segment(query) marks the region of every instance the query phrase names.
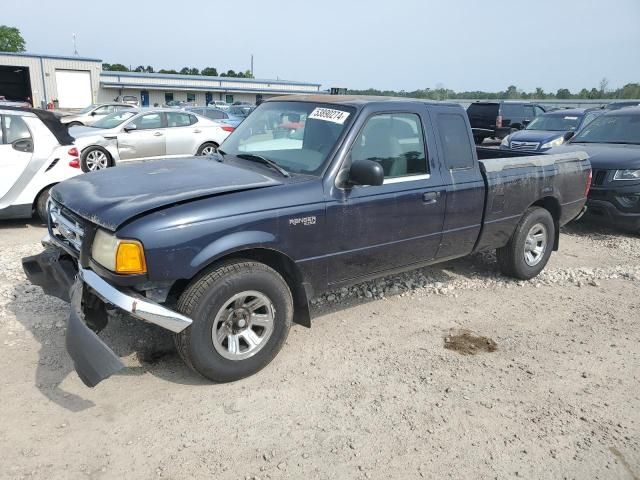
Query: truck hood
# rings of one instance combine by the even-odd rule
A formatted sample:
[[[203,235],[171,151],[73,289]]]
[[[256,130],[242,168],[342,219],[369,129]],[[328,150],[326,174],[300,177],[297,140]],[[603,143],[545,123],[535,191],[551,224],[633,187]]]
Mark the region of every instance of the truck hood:
[[[552,149],[547,152],[552,153],[560,153],[576,151],[584,151],[588,153],[592,168],[609,170],[620,169],[640,169],[640,145],[606,144],[574,143],[571,142],[566,144]]]
[[[114,231],[125,222],[143,213],[176,204],[231,192],[281,185],[277,180],[254,171],[239,166],[222,163],[206,157],[188,157],[190,158],[152,160],[132,163],[78,176],[60,183],[51,190],[51,197],[56,201],[78,215],[109,230]]]
[[[553,140],[564,136],[566,132],[560,131],[531,130],[525,130],[521,130],[514,133],[510,136],[510,141],[517,141],[536,142],[541,145],[548,142]]]

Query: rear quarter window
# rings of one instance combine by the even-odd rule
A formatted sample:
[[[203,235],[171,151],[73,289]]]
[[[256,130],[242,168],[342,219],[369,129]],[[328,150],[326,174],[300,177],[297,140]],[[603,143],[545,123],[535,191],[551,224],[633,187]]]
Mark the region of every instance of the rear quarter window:
[[[469,115],[473,115],[491,117],[496,117],[498,114],[498,104],[474,103],[468,107],[467,111]]]
[[[507,104],[503,104],[501,109],[501,113],[503,117],[507,118],[520,117],[524,117],[524,109],[522,105]]]
[[[437,117],[437,122],[440,141],[442,148],[443,159],[447,169],[452,170],[472,168],[474,161],[472,149],[467,127],[464,117],[459,114],[440,113]]]

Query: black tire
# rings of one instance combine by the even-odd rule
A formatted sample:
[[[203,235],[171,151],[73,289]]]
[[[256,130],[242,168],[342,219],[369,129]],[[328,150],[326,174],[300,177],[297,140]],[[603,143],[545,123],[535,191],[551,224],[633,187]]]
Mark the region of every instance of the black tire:
[[[181,296],[178,303],[178,310],[193,320],[193,324],[183,331],[175,335],[175,341],[178,352],[186,364],[195,371],[210,380],[221,383],[235,381],[254,374],[270,363],[283,346],[288,334],[293,319],[293,300],[289,287],[280,274],[266,265],[258,262],[238,260],[221,264],[193,281]],[[245,291],[256,291],[264,295],[270,300],[274,310],[273,329],[261,349],[247,358],[237,360],[226,358],[214,347],[212,334],[217,316],[233,296]]]
[[[82,126],[84,125],[80,122],[71,122],[66,126],[69,128],[77,126]]]
[[[41,192],[38,196],[35,203],[35,210],[39,218],[44,224],[48,224],[48,218],[46,206],[47,205],[47,201],[49,197],[50,187],[48,187]]]
[[[198,148],[196,155],[199,156],[205,155],[204,151],[207,149],[213,148],[216,152],[219,146],[216,143],[212,142],[207,142],[203,144]],[[210,153],[205,154],[210,156]]]
[[[114,164],[113,159],[107,150],[101,147],[97,146],[93,146],[85,149],[81,154],[81,167],[82,171],[86,173],[91,171],[95,171],[97,169],[90,169],[88,165],[88,156],[94,152],[99,152],[103,153],[106,157],[106,166],[105,166],[97,170],[112,167]]]
[[[496,250],[497,258],[500,270],[503,274],[520,279],[527,280],[536,276],[544,269],[554,248],[555,236],[555,225],[552,217],[548,210],[538,207],[531,207],[524,214],[507,245]],[[527,243],[527,237],[534,227],[542,225],[546,235],[544,251],[539,256],[533,266],[526,256],[525,250]]]
[[[482,144],[485,138],[485,137],[478,136],[474,136],[474,141],[476,145],[478,145]]]

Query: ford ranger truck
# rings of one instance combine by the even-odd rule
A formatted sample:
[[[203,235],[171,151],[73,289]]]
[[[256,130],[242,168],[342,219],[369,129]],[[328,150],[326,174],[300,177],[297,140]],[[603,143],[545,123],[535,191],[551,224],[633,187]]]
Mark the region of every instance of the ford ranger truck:
[[[457,104],[406,99],[320,95],[282,97],[265,101],[231,134],[214,156],[147,161],[83,175],[58,184],[50,192],[48,231],[42,254],[22,259],[25,273],[32,283],[71,303],[66,339],[67,348],[80,378],[90,387],[123,368],[122,362],[96,334],[108,323],[107,310],[115,308],[173,332],[178,352],[188,366],[213,382],[232,382],[260,371],[275,357],[284,343],[292,323],[311,326],[309,300],[324,292],[376,277],[438,263],[485,250],[495,250],[502,273],[522,280],[537,276],[559,245],[559,228],[582,212],[590,182],[591,166],[585,152],[532,156],[525,153],[476,148],[465,110]]]

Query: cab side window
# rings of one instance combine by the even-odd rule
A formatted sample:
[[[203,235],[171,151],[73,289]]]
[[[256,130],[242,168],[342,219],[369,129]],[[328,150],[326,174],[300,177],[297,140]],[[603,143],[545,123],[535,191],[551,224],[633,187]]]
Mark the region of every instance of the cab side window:
[[[385,178],[395,178],[406,177],[409,181],[412,176],[423,175],[428,173],[422,124],[418,115],[409,113],[377,114],[369,119],[353,145],[351,156],[352,162],[363,160],[372,160],[380,163],[384,171]]]
[[[192,115],[186,113],[176,112],[167,112],[167,123],[169,128],[177,127],[181,127],[188,126],[196,122],[192,122],[192,118],[197,121],[196,117]]]
[[[3,143],[7,144],[11,144],[18,140],[31,140],[31,134],[25,122],[21,117],[12,115],[2,115],[2,133]]]
[[[151,113],[143,115],[132,121],[130,125],[135,125],[137,130],[152,129],[162,128],[162,118],[160,113]]]
[[[440,142],[442,146],[444,162],[448,170],[455,170],[472,168],[474,164],[474,159],[471,145],[472,141],[463,141],[469,137],[468,130],[465,120],[462,115],[456,114],[442,113],[437,116],[437,120]]]

